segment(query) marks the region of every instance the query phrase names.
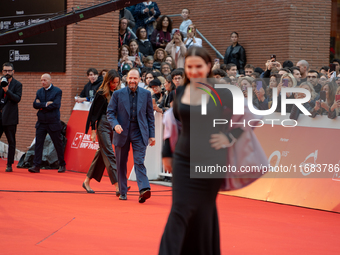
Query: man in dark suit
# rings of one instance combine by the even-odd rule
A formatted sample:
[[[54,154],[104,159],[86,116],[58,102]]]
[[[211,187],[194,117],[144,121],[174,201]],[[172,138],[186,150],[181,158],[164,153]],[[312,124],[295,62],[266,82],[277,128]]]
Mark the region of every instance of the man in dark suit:
[[[14,163],[14,159],[16,147],[16,138],[15,138],[18,122],[18,103],[20,102],[22,94],[22,84],[18,81],[13,78],[14,70],[12,63],[4,63],[2,69],[2,74],[6,77],[8,81],[8,85],[5,87],[1,87],[0,94],[0,106],[1,112],[0,116],[1,120],[0,133],[0,139],[4,131],[8,142],[8,155],[6,172],[12,172],[12,164]]]
[[[65,163],[64,158],[64,152],[62,142],[61,133],[62,127],[60,121],[60,108],[61,104],[62,92],[59,88],[54,86],[51,82],[51,76],[48,74],[43,74],[41,77],[42,88],[39,89],[36,94],[36,99],[34,100],[33,107],[38,110],[37,117],[38,115],[38,120],[36,124],[36,133],[35,154],[33,162],[34,166],[28,169],[29,172],[36,173],[40,173],[40,166],[42,159],[43,148],[46,135],[49,134],[53,142],[55,148],[57,152],[59,163],[59,168],[58,172],[61,173],[66,171]]]
[[[148,90],[138,87],[140,80],[140,76],[137,69],[131,69],[127,76],[127,82],[128,86],[113,93],[112,97],[107,109],[107,118],[115,132],[113,142],[115,147],[118,175],[118,180],[120,195],[119,200],[127,200],[127,167],[128,155],[130,148],[130,144],[132,144],[134,161],[134,167],[140,194],[139,199],[139,203],[144,203],[151,195],[149,182],[146,173],[144,162],[147,145],[151,146],[155,145],[155,131],[153,109],[151,94]]]

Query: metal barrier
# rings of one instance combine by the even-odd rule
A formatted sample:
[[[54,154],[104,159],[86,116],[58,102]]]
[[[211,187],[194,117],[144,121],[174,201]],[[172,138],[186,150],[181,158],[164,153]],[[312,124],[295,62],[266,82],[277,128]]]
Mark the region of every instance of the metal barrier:
[[[201,34],[197,28],[196,30],[197,34],[212,48],[221,59],[224,59],[224,56],[210,43],[202,34],[202,32]]]
[[[130,27],[127,27],[127,29],[131,34],[137,38],[137,36],[136,35]]]

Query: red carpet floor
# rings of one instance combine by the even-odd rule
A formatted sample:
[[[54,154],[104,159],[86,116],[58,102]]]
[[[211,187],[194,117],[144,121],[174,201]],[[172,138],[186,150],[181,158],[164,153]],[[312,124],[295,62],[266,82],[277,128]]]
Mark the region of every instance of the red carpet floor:
[[[108,177],[104,177],[101,183],[91,181],[91,186],[97,194],[87,194],[81,186],[86,174],[70,172],[59,173],[55,170],[41,170],[41,174],[33,174],[24,169],[16,169],[11,173],[5,173],[5,161],[0,161],[0,254],[94,254],[98,255],[105,254],[139,254],[144,255],[157,254],[161,236],[171,207],[171,193],[170,188],[156,185],[152,185],[152,197],[143,204],[138,203],[138,191],[136,182],[128,182],[132,187],[127,201],[120,201],[113,192],[114,188],[110,183]],[[338,245],[340,234],[340,214],[227,196],[218,195],[218,204],[221,238],[221,248],[222,254],[287,254],[292,255],[310,254],[321,255],[340,254],[340,249]]]

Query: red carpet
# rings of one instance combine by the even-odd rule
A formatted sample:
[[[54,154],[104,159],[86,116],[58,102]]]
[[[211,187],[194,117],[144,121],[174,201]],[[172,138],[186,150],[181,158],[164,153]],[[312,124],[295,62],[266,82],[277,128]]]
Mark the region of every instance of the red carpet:
[[[81,186],[86,174],[70,172],[59,173],[55,170],[41,170],[41,174],[33,174],[24,169],[18,169],[14,168],[12,173],[5,173],[5,161],[0,161],[0,254],[100,254],[139,254],[144,255],[157,254],[160,240],[168,215],[171,205],[171,188],[156,185],[152,185],[152,197],[143,204],[138,203],[138,191],[136,182],[129,182],[132,187],[127,201],[119,201],[114,192],[114,188],[110,183],[108,177],[103,177],[101,184],[92,179],[91,186],[97,194],[87,194]],[[218,205],[220,224],[222,254],[287,254],[291,255],[300,254],[340,254],[340,249],[337,245],[340,234],[340,214],[227,196],[219,195],[218,200]],[[55,192],[39,192],[41,191],[57,191]]]

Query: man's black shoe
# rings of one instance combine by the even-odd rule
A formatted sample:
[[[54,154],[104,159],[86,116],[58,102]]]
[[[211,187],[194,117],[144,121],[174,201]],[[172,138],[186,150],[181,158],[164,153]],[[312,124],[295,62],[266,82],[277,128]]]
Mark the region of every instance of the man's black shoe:
[[[12,166],[7,166],[5,172],[13,172]]]
[[[151,193],[150,189],[145,189],[147,190],[141,191],[139,198],[139,203],[143,203],[148,199],[151,197]]]
[[[32,173],[40,173],[40,168],[35,166],[32,167],[27,170]]]
[[[127,200],[127,195],[125,194],[126,195],[121,194],[119,197],[119,200]]]
[[[60,166],[58,170],[58,173],[62,173],[66,171],[66,166],[64,165],[65,166]]]
[[[120,192],[118,191],[116,191],[116,196],[119,197],[120,197]],[[128,188],[127,186],[127,191],[129,191],[131,187],[130,185]]]

